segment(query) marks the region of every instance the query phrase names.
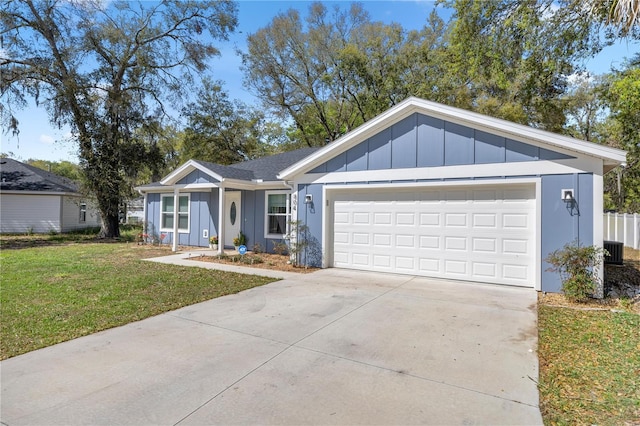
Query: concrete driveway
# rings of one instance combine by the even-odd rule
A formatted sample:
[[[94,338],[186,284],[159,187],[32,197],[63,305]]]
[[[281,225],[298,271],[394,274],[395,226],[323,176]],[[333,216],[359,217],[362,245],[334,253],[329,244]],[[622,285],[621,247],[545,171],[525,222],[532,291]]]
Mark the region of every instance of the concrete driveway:
[[[537,362],[536,293],[532,290],[395,275],[328,269],[184,308],[144,320],[6,360],[1,363],[1,421],[6,425],[34,424],[138,424],[197,425],[206,424],[543,424],[538,407]]]

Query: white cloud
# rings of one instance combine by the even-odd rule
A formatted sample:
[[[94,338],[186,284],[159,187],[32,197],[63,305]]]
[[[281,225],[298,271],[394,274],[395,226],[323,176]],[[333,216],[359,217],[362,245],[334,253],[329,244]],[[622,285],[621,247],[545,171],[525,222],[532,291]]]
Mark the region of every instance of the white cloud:
[[[44,144],[51,145],[55,142],[55,138],[49,135],[45,134],[41,134],[39,138],[39,141]]]

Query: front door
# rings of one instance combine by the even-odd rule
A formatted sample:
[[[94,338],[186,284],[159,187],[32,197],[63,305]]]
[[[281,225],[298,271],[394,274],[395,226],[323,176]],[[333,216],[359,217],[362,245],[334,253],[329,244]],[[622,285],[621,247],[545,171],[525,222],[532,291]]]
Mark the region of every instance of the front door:
[[[227,191],[225,194],[225,223],[224,242],[224,246],[233,246],[233,240],[240,233],[241,227],[241,191]]]

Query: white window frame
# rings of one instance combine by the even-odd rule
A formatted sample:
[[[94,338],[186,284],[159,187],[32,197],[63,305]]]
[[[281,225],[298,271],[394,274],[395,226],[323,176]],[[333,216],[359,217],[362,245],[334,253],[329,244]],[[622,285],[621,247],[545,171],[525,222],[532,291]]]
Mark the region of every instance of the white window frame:
[[[291,211],[291,199],[292,199],[290,191],[265,191],[264,224],[264,237],[268,239],[285,239],[288,235],[290,231]],[[286,195],[286,214],[275,214],[277,216],[285,216],[286,220],[286,230],[285,234],[277,234],[269,233],[269,217],[274,215],[274,213],[270,215],[268,211],[269,201],[269,195],[282,195]]]
[[[80,202],[79,205],[79,223],[86,223],[87,209],[87,203],[85,202]]]
[[[160,231],[173,232],[173,222],[170,228],[163,227],[164,221],[163,216],[168,213],[173,214],[173,210],[170,212],[163,212],[163,199],[168,198],[174,199],[174,194],[161,194],[159,210],[160,210]],[[190,209],[191,205],[190,198],[191,193],[181,193],[178,198],[183,197],[187,197],[187,214],[186,212],[187,220],[187,228],[178,228],[178,233],[190,233]],[[178,216],[186,214],[178,212]],[[176,218],[173,219],[176,220]]]

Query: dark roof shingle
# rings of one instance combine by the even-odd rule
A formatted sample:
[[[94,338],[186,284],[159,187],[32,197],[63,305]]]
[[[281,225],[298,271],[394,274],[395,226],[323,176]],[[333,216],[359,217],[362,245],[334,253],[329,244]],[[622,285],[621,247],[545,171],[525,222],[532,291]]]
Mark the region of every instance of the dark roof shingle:
[[[279,172],[285,169],[306,157],[320,148],[304,148],[247,161],[234,164],[230,167],[251,171],[253,174],[253,179],[261,179],[265,181],[274,181],[278,180],[277,176]]]
[[[8,158],[0,158],[0,190],[9,191],[26,191],[49,192],[78,192],[78,185],[73,181],[55,174],[21,162]]]
[[[306,157],[320,148],[303,148],[296,150],[282,153],[237,163],[227,166],[198,160],[192,160],[224,178],[248,180],[278,181],[277,177],[278,173]]]

